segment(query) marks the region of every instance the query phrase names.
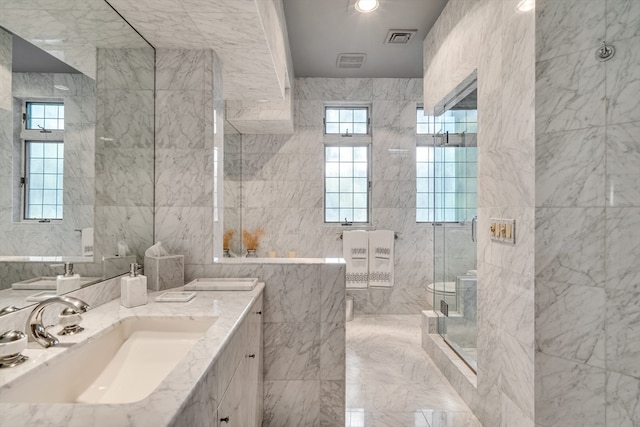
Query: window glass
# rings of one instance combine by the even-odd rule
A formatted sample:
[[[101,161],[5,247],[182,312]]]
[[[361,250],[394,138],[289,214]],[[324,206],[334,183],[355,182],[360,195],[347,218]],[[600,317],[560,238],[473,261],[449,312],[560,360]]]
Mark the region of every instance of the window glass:
[[[63,183],[64,151],[62,142],[38,142],[26,141],[25,146],[26,165],[25,176],[25,219],[62,219],[63,205]]]
[[[26,129],[31,130],[45,129],[48,130],[64,130],[64,103],[26,102],[26,118],[25,125]]]
[[[333,146],[325,146],[325,223],[359,222],[364,223],[368,222],[369,191],[368,180],[369,173],[368,146],[342,146],[337,147]]]
[[[325,107],[325,134],[342,134],[367,135],[369,127],[369,111],[368,107]]]

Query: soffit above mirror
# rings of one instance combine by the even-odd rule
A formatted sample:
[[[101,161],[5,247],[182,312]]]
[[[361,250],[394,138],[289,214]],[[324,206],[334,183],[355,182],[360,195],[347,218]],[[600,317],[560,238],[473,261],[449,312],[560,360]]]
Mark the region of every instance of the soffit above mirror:
[[[259,100],[282,101],[285,97],[285,90],[290,87],[293,74],[288,51],[288,43],[282,7],[280,2],[245,0],[183,0],[179,1],[165,0],[109,0],[113,7],[156,48],[177,49],[213,49],[224,63],[224,100],[236,100],[255,101]]]
[[[0,25],[17,35],[79,71],[94,79],[96,75],[96,48],[149,48],[148,44],[103,1],[71,0],[24,0],[18,1],[0,0]]]

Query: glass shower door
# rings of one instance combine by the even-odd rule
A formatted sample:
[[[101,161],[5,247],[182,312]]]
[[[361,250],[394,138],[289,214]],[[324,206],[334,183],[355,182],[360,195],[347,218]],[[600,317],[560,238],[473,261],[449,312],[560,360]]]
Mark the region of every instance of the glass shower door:
[[[449,109],[434,113],[435,131],[432,150],[433,163],[434,278],[433,306],[438,315],[438,328],[445,341],[473,370],[477,372],[477,292],[476,265],[477,261],[476,238],[477,210],[477,167],[478,161],[477,138],[477,112],[476,101],[477,91],[473,85],[468,85]]]

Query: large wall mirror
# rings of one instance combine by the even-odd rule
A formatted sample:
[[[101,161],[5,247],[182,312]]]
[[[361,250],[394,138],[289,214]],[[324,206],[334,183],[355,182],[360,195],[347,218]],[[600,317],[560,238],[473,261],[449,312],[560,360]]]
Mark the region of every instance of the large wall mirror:
[[[37,302],[40,291],[55,292],[49,279],[62,272],[61,263],[72,262],[84,285],[126,272],[130,262],[142,262],[145,249],[153,243],[154,169],[154,104],[155,50],[103,0],[32,0],[0,3],[0,309],[12,305],[20,308]]]

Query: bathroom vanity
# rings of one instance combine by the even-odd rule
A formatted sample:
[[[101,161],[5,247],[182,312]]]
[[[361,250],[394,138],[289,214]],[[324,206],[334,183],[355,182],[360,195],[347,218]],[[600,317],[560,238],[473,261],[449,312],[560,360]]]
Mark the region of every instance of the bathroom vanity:
[[[195,298],[185,303],[156,302],[154,298],[164,292],[149,293],[149,304],[129,309],[122,307],[117,299],[87,312],[82,322],[85,331],[77,335],[60,337],[60,346],[45,349],[32,342],[23,353],[31,359],[22,365],[0,371],[0,423],[3,427],[24,426],[90,426],[94,427],[143,426],[261,426],[263,410],[263,283],[259,283],[252,291],[198,291]],[[166,340],[173,333],[177,338],[157,351],[144,354],[141,365],[130,376],[135,378],[124,387],[131,389],[150,387],[148,392],[140,390],[139,396],[126,397],[124,392],[113,393],[109,397],[99,389],[97,394],[83,393],[81,397],[74,390],[85,390],[94,380],[92,376],[103,358],[109,358],[109,342],[127,333],[133,338],[136,326],[151,331]],[[192,339],[173,368],[152,387],[144,383],[153,380],[142,373],[145,365],[160,364],[171,356],[172,350]]]

